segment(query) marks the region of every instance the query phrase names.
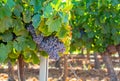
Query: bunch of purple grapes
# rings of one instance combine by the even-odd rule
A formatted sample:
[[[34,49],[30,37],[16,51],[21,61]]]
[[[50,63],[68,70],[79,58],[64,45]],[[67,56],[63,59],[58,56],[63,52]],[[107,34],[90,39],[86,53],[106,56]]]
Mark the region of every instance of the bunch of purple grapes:
[[[28,27],[27,25],[27,29],[31,34],[32,36],[34,41],[35,41],[38,46],[39,50],[42,50],[48,53],[50,58],[53,59],[58,60],[59,58],[59,53],[63,53],[65,51],[65,47],[63,43],[60,41],[59,40],[57,37],[53,36],[44,37],[44,36],[40,34],[40,35],[37,36],[35,32],[34,28],[32,24],[31,23]]]
[[[36,44],[40,44],[42,41],[44,37],[40,34],[38,37],[36,34],[34,28],[32,24],[28,24],[30,25],[27,25],[27,29],[30,33],[32,36],[32,37]]]

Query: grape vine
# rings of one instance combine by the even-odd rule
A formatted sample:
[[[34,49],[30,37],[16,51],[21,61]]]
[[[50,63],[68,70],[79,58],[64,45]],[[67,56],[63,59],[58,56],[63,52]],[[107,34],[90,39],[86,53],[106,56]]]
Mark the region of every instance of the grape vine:
[[[0,17],[0,51],[2,55],[0,55],[0,62],[4,62],[9,59],[13,62],[16,62],[20,54],[22,54],[24,58],[25,62],[39,63],[39,54],[37,55],[36,53],[38,49],[36,47],[36,43],[37,45],[42,44],[38,47],[40,48],[47,52],[53,53],[53,54],[57,59],[58,52],[62,52],[62,47],[69,47],[67,48],[66,48],[65,52],[69,52],[70,39],[71,37],[69,36],[70,32],[69,20],[70,18],[70,9],[71,11],[73,4],[72,6],[71,0],[70,1],[46,0],[47,1],[41,0],[1,0],[0,3],[0,12],[1,10]],[[36,36],[34,32],[33,33],[32,35],[33,39],[31,37],[29,33],[28,35],[28,32],[25,27],[26,23],[30,23],[31,21],[36,33],[38,33],[36,34],[43,33],[41,34]],[[53,45],[50,52],[49,50],[48,52],[48,48],[44,48],[45,44],[41,43],[41,41]],[[56,48],[55,46],[57,45],[49,41],[55,41],[58,44]],[[55,37],[50,35],[54,32],[56,32]],[[41,55],[47,56],[47,54],[42,52]],[[5,52],[1,50],[3,50],[8,50]],[[63,42],[61,42],[57,39],[59,39]],[[51,50],[56,50],[56,52],[55,52]],[[61,44],[63,44],[64,42],[65,46]],[[54,57],[50,54],[51,56],[49,57]],[[50,40],[48,41],[45,40]],[[61,49],[60,47],[61,45]]]

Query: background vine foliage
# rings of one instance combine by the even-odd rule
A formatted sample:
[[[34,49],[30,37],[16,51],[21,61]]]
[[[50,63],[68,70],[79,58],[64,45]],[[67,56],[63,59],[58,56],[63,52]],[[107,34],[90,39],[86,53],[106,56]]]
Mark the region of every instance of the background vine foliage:
[[[73,31],[72,35],[73,35],[71,47],[71,51],[78,49],[81,49],[83,47],[87,48],[87,50],[93,50],[94,52],[98,52],[103,53],[109,45],[117,46],[120,42],[120,1],[118,0],[104,0],[106,1],[100,0],[83,0],[85,1],[80,0],[76,1],[73,0],[73,5],[74,5],[71,11],[71,15],[72,15],[70,22],[71,25],[73,30],[72,33]]]

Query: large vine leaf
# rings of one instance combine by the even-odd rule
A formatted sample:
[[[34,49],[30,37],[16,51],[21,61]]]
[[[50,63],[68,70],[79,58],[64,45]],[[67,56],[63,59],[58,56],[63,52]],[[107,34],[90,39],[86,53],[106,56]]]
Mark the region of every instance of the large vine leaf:
[[[5,61],[7,59],[8,55],[11,51],[11,44],[3,45],[5,44],[0,44],[0,61],[1,63]]]
[[[36,28],[39,26],[40,22],[40,14],[37,14],[33,16],[32,19],[33,23],[32,23],[35,29]]]
[[[43,0],[31,0],[30,3],[30,5],[33,5],[34,9],[34,13],[36,13],[40,12],[40,11],[42,7],[42,3],[45,1]]]
[[[28,50],[35,50],[36,49],[36,45],[34,41],[31,39],[25,38],[27,37],[19,36],[21,37],[17,37],[16,40],[15,42],[14,40],[13,46],[16,50],[16,51],[20,53],[20,52]]]
[[[13,12],[16,17],[20,17],[23,10],[23,8],[20,4],[16,4],[14,9]]]
[[[7,7],[9,6],[4,5],[6,6],[0,6],[0,19],[1,19],[7,16],[8,17],[10,17],[12,15],[11,12],[11,10]]]
[[[60,38],[64,38],[67,34],[68,30],[66,29],[64,28],[66,27],[61,27],[60,31],[57,33],[57,36]]]
[[[30,50],[35,50],[36,48],[36,44],[35,43],[32,39],[28,39],[24,42],[26,42],[28,48],[32,49]]]
[[[39,56],[38,58],[37,54],[34,53],[34,51],[29,50],[27,51],[26,51],[23,53],[25,62],[29,62],[27,63],[32,62],[34,64],[38,64],[40,61]]]
[[[11,10],[11,7],[12,9],[14,5],[15,7],[15,2],[12,0],[7,0],[7,4]]]
[[[43,16],[44,18],[48,18],[53,15],[53,10],[50,4],[48,5],[44,8]]]
[[[29,23],[32,19],[31,20],[32,13],[28,8],[27,10],[23,12],[23,20],[25,23]]]
[[[24,28],[24,24],[23,23],[20,19],[16,19],[16,21],[14,18],[13,23],[14,21],[13,26],[13,32],[14,32],[16,36],[27,36],[28,34],[27,30]]]
[[[48,26],[48,32],[52,32],[57,31],[58,32],[60,30],[61,26],[61,18],[54,19],[52,16],[51,18],[49,18],[46,22],[46,23]]]
[[[7,30],[12,27],[12,19],[8,17],[4,17],[1,21],[0,19],[0,32],[2,33],[6,31]]]
[[[12,33],[8,31],[9,32],[5,32],[5,33],[1,35],[3,42],[7,42],[12,41],[13,37],[13,34]]]
[[[39,64],[40,60],[38,56],[36,55],[38,54],[33,53],[32,56],[32,63],[35,64]]]

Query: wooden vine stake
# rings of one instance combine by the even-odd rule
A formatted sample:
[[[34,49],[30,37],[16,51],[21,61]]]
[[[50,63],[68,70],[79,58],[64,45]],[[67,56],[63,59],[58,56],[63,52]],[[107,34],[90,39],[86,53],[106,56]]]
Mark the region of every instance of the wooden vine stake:
[[[40,72],[39,70],[40,74],[39,77],[39,81],[48,81],[48,58],[46,58],[42,56],[40,58]]]

